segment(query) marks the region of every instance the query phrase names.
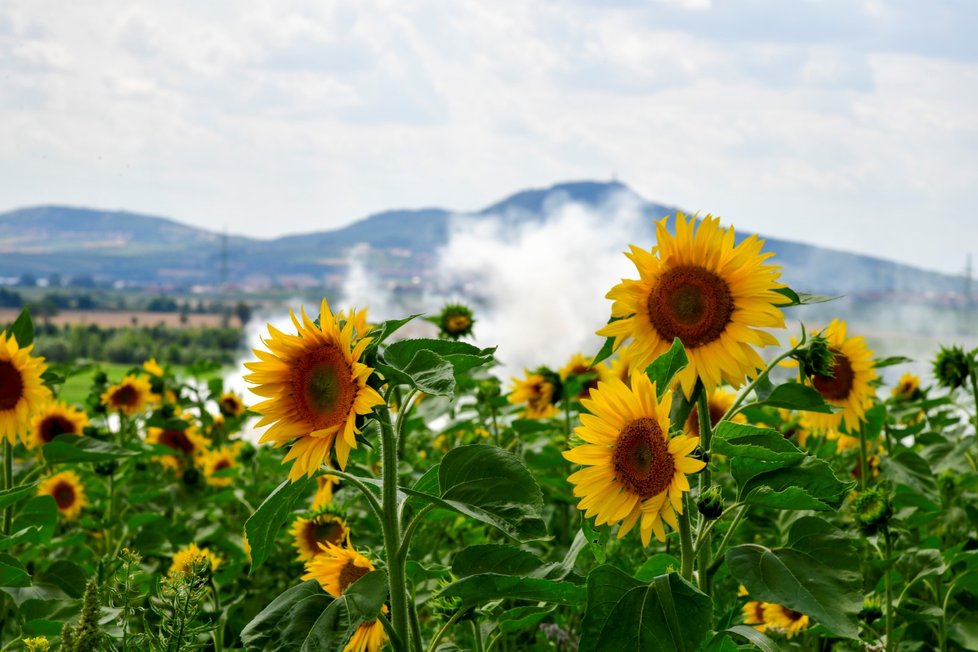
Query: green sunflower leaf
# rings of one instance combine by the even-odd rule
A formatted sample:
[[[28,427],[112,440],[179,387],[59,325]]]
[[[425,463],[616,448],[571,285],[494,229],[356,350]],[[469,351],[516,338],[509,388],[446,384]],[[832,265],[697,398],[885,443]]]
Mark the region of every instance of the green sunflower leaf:
[[[657,394],[660,398],[670,387],[675,376],[688,366],[688,358],[682,343],[679,338],[675,338],[669,350],[664,353],[651,362],[646,369],[646,373],[650,380],[656,384]]]
[[[697,649],[710,630],[713,608],[711,600],[675,573],[657,576],[651,584],[644,583],[609,565],[602,565],[592,571],[587,578],[587,607],[581,627],[581,641],[579,652],[599,652],[605,650],[656,650],[664,652],[691,652]]]
[[[856,639],[859,634],[858,615],[863,603],[860,557],[851,536],[824,520],[814,517],[802,517],[791,526],[786,547],[772,549],[754,544],[745,544],[729,549],[726,554],[726,561],[733,577],[746,587],[751,599],[779,604],[813,618],[835,635]]]
[[[263,502],[245,524],[246,533],[252,549],[252,562],[249,574],[253,573],[256,568],[261,565],[268,556],[283,525],[293,513],[296,503],[312,495],[316,479],[303,476],[294,483],[287,480],[283,481]]]
[[[7,330],[8,336],[12,335],[17,342],[19,348],[24,348],[31,345],[34,340],[34,328],[32,319],[28,308],[24,307],[18,316]]]
[[[91,437],[70,435],[58,435],[54,440],[44,445],[42,450],[45,460],[51,464],[91,462],[99,462],[140,455],[139,452],[119,447],[114,444]]]
[[[31,585],[31,576],[15,557],[8,554],[0,554],[0,586],[9,587],[26,587]]]
[[[802,411],[826,413],[833,413],[833,407],[827,403],[819,392],[812,387],[795,382],[788,382],[775,387],[759,404],[777,408]]]
[[[839,296],[832,296],[818,295],[801,292],[796,292],[786,286],[775,290],[774,291],[786,297],[788,301],[782,304],[778,304],[777,307],[782,308],[787,308],[802,305],[808,305],[833,301],[843,297]]]
[[[576,606],[585,600],[585,587],[570,582],[494,573],[482,573],[462,578],[446,586],[435,597],[452,597],[461,599],[465,606],[476,606],[497,599],[536,601]]]

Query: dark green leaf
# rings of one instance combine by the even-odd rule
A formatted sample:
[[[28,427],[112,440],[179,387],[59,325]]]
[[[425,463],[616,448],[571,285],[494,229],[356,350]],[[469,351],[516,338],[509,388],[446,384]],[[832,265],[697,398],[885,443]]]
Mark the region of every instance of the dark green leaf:
[[[593,526],[591,521],[586,518],[582,518],[582,525],[581,530],[588,542],[588,546],[598,563],[602,564],[606,561],[607,555],[605,547],[609,539],[608,528],[597,528]]]
[[[669,573],[680,569],[681,565],[680,561],[672,555],[661,553],[656,553],[649,557],[640,567],[635,574],[635,578],[644,582],[649,582],[657,576]]]
[[[33,344],[34,338],[34,327],[28,307],[24,307],[18,316],[7,330],[8,335],[12,335],[17,342],[19,348],[25,348]]]
[[[709,632],[712,619],[712,601],[674,573],[656,578],[663,591],[635,579],[607,564],[593,570],[587,578],[587,606],[582,626],[580,652],[602,652],[606,650],[655,650],[663,652],[684,652],[696,650]],[[670,622],[680,629],[673,633]],[[662,596],[669,598],[664,603]]]
[[[19,609],[26,603],[32,601],[39,601],[44,602],[71,599],[60,588],[51,584],[43,583],[40,583],[29,586],[21,587],[2,587],[1,590],[10,595]]]
[[[508,610],[499,615],[498,622],[499,630],[504,633],[518,632],[535,626],[554,611],[554,607],[528,606],[520,606]]]
[[[854,486],[855,482],[843,482],[836,477],[829,464],[819,458],[808,456],[799,464],[755,475],[743,484],[740,494],[742,501],[751,504],[768,506],[777,509],[831,511],[837,510]],[[736,459],[731,466],[739,466]]]
[[[714,432],[711,452],[722,454],[734,460],[751,460],[767,464],[745,466],[738,481],[749,479],[752,471],[763,472],[777,467],[799,463],[807,455],[776,430],[726,421],[719,424]]]
[[[277,649],[297,649],[301,652],[317,652],[325,650],[342,650],[362,623],[376,620],[387,594],[386,574],[382,571],[372,571],[358,580],[344,591],[342,596],[330,602],[303,637],[299,640],[282,641],[287,644]]]
[[[111,443],[90,437],[70,435],[58,435],[54,440],[44,445],[43,452],[46,461],[52,464],[90,462],[99,462],[140,455],[137,451],[128,450]]]
[[[855,638],[859,635],[858,615],[863,603],[859,555],[850,537],[824,520],[813,517],[803,517],[792,525],[789,535],[789,546],[782,548],[770,549],[760,545],[746,544],[729,549],[726,554],[726,561],[734,578],[746,587],[751,599],[779,604],[808,615],[836,635]]]
[[[4,491],[0,491],[0,509],[14,504],[20,500],[36,493],[37,481],[9,489]]]
[[[58,522],[58,510],[54,498],[48,495],[36,496],[27,502],[13,521],[11,532],[17,533],[26,528],[36,529],[36,533],[27,538],[36,541],[49,541],[53,535],[56,526]]]
[[[84,570],[76,563],[66,560],[57,560],[43,573],[43,579],[47,582],[60,588],[68,595],[73,598],[80,598],[84,593],[87,583],[87,578]]]
[[[402,369],[408,366],[418,353],[422,351],[429,351],[450,362],[456,374],[462,373],[492,361],[495,348],[481,349],[465,342],[436,339],[409,339],[392,343],[384,351],[383,356],[384,362],[392,366]]]
[[[913,362],[913,359],[902,356],[892,356],[874,360],[874,368],[880,368]]]
[[[746,639],[757,648],[764,652],[780,652],[780,647],[764,634],[750,626],[746,625],[736,625],[728,628],[726,631],[740,636]]]
[[[670,387],[675,376],[688,366],[688,358],[681,342],[677,336],[673,342],[670,349],[655,359],[645,370],[648,377],[657,386],[657,394],[660,398]]]
[[[246,625],[241,634],[241,639],[247,651],[269,651],[285,649],[294,649],[293,645],[302,639],[333,600],[331,596],[325,593],[316,580],[310,580],[299,585],[291,587],[277,597]]]
[[[466,547],[456,554],[452,564],[452,572],[455,576],[462,577],[479,574],[490,573],[518,576],[526,576],[539,568],[544,564],[536,556],[529,552],[510,546],[495,544],[486,544]]]
[[[8,554],[0,554],[0,586],[11,587],[25,587],[31,585],[31,576],[15,557]]]
[[[808,305],[832,301],[842,297],[837,296],[833,297],[829,296],[811,294],[802,292],[796,292],[787,287],[774,290],[787,298],[788,302],[782,304],[778,304],[778,307],[785,308],[801,305]]]
[[[401,319],[389,320],[382,322],[371,329],[368,334],[372,339],[366,350],[368,351],[375,349],[391,335],[405,325],[414,319],[420,316],[420,312]]]
[[[264,501],[246,523],[245,528],[252,551],[251,574],[266,559],[274,544],[275,539],[281,531],[282,526],[291,515],[297,502],[310,496],[315,480],[304,476],[293,483],[288,480],[283,481]]]
[[[939,488],[936,480],[927,462],[915,452],[908,450],[903,450],[892,456],[881,456],[881,462],[885,476],[896,485],[905,487],[915,494],[924,498],[936,507],[940,504]]]
[[[381,372],[388,381],[394,384],[409,386],[434,396],[450,396],[454,393],[455,385],[454,369],[451,363],[434,352],[427,350],[420,350],[405,366],[397,366],[380,362],[376,364],[377,370]]]
[[[830,413],[834,410],[823,398],[819,392],[813,388],[796,382],[789,382],[776,386],[773,391],[760,403],[767,406],[792,410],[826,413]]]
[[[491,573],[467,576],[450,584],[440,591],[436,597],[455,597],[461,599],[466,606],[476,606],[497,599],[514,599],[561,604],[576,606],[583,602],[585,595],[584,587],[569,582]]]

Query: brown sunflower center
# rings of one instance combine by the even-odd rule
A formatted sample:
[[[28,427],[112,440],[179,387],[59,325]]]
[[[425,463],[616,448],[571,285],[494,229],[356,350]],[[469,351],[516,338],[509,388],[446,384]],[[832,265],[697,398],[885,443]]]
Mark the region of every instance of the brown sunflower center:
[[[351,585],[369,572],[369,568],[362,566],[356,565],[352,559],[346,561],[339,574],[340,593],[343,593]]]
[[[184,455],[189,455],[193,453],[195,449],[194,445],[184,430],[171,430],[167,429],[162,431],[158,439],[158,443]]]
[[[4,360],[0,360],[0,410],[9,410],[14,408],[22,397],[24,393],[24,382],[21,372],[15,367],[11,361]]]
[[[837,349],[833,349],[833,376],[814,375],[813,383],[818,392],[827,400],[842,400],[848,397],[853,386],[854,380],[854,372],[850,361],[847,356]]]
[[[224,469],[231,468],[231,462],[226,458],[221,458],[214,464],[213,471],[216,472],[220,471]]]
[[[42,442],[47,443],[51,442],[57,436],[61,434],[77,434],[74,423],[68,419],[60,415],[52,415],[43,419],[39,425],[38,432],[40,438]]]
[[[138,401],[139,393],[133,386],[127,384],[117,389],[112,395],[112,401],[115,405],[124,406],[132,406],[136,405]]]
[[[727,283],[718,275],[697,265],[679,265],[663,273],[647,299],[647,310],[652,325],[661,337],[669,343],[678,336],[686,348],[694,348],[713,342],[724,332],[734,310],[734,301]]]
[[[319,429],[343,423],[353,406],[356,395],[356,384],[352,377],[352,369],[339,348],[332,344],[326,344],[296,361],[293,376],[293,393],[299,412]]]
[[[335,520],[323,521],[318,521],[314,520],[309,523],[306,530],[308,544],[310,548],[318,552],[321,551],[317,544],[328,542],[340,546],[344,538],[344,529],[341,523]]]
[[[235,398],[231,397],[222,398],[220,404],[223,411],[229,414],[235,415],[239,410],[239,402]]]
[[[64,482],[59,482],[54,488],[51,494],[55,500],[59,510],[64,510],[69,508],[75,503],[76,495],[75,488],[70,483]]]
[[[659,424],[654,419],[646,417],[630,422],[619,434],[613,457],[616,480],[628,490],[638,495],[644,500],[660,494],[668,487],[675,474],[675,462]]]
[[[530,386],[530,395],[527,402],[530,407],[535,410],[543,410],[550,405],[553,392],[553,385],[548,382],[544,381]]]
[[[782,606],[782,611],[784,616],[791,622],[795,622],[799,620],[804,617],[804,614],[800,612],[792,610],[786,607]]]

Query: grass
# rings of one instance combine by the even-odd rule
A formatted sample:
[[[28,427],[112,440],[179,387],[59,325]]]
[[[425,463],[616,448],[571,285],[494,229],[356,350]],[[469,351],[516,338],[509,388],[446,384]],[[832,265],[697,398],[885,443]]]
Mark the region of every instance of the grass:
[[[117,383],[128,373],[138,369],[139,365],[100,362],[96,366],[68,378],[59,393],[59,399],[71,404],[84,404],[86,398],[92,385],[95,373],[100,370],[105,372],[110,382]],[[205,382],[213,378],[222,378],[233,368],[229,366],[225,366],[214,371],[203,375],[201,379]],[[183,378],[189,376],[186,366],[178,365],[173,365],[169,367],[176,376]]]

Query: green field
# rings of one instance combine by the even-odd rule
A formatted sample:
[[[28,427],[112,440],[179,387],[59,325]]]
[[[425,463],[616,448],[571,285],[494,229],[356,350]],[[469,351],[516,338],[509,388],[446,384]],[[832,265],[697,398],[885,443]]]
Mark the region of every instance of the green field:
[[[83,404],[93,381],[94,375],[100,370],[106,373],[110,381],[114,383],[119,381],[128,373],[135,371],[140,367],[131,365],[103,362],[96,364],[92,367],[69,377],[60,390],[59,395],[60,399],[70,404]],[[205,382],[213,378],[220,378],[226,376],[233,367],[225,366],[204,374],[200,377]],[[175,365],[170,367],[175,375],[180,378],[186,380],[192,378],[187,366]]]

